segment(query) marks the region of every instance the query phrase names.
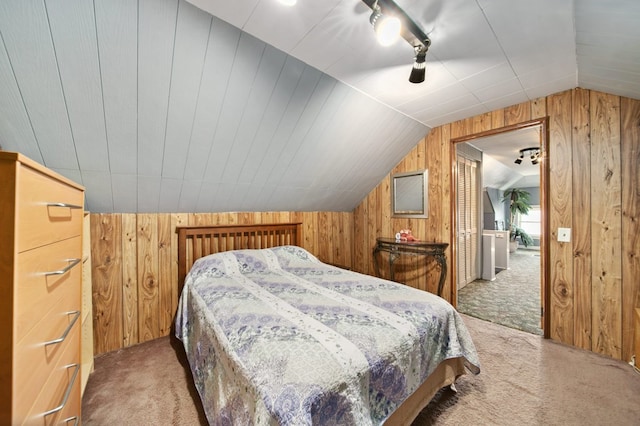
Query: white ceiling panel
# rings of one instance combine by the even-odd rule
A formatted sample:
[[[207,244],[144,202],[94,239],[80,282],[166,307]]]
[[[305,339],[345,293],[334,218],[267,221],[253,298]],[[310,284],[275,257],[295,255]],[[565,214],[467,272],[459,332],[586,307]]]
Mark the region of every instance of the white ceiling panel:
[[[341,0],[326,0],[321,2],[306,2],[304,7],[288,7],[276,1],[262,1],[258,2],[253,12],[241,29],[260,39],[269,39],[271,44],[288,53],[293,50],[302,38],[317,25],[339,4]],[[273,21],[281,23],[274,26]],[[263,19],[266,15],[270,19]]]
[[[623,81],[617,80],[586,72],[581,74],[580,80],[582,81],[581,87],[582,87],[608,93],[629,97],[634,97],[629,94],[636,93],[635,99],[640,99],[640,80],[637,79],[633,81]]]
[[[515,105],[526,101],[530,99],[524,91],[520,91],[505,96],[486,101],[483,104],[487,111],[491,111],[499,109],[509,105]]]
[[[436,110],[440,110],[441,106],[456,99],[467,97],[472,93],[463,85],[458,83],[453,84],[426,94],[421,97],[399,106],[400,109],[410,115],[421,113],[428,111],[432,112]]]
[[[201,9],[208,12],[212,15],[217,17],[241,29],[250,18],[260,0],[246,0],[238,1],[216,0],[189,0],[189,2]]]
[[[334,7],[327,7],[328,12],[323,19],[301,38],[294,48],[289,53],[303,61],[325,72],[334,64],[343,58],[348,57],[360,51],[385,50],[373,40],[365,35],[371,31],[371,27],[368,23],[367,7],[360,2],[342,0]],[[315,2],[324,6],[323,2]],[[328,73],[339,79],[337,75]]]
[[[515,74],[509,63],[505,61],[490,68],[469,76],[461,80],[462,85],[472,92],[481,90],[491,86],[497,85],[501,83],[515,78]]]
[[[135,213],[137,210],[137,175],[133,174],[126,174],[128,175],[112,173],[111,176],[111,183],[112,193],[116,195],[113,198],[114,204],[113,211],[123,213]]]
[[[14,103],[14,107],[25,109],[42,157],[43,164],[49,167],[72,170],[79,168],[77,155],[65,102],[65,98],[45,5],[41,2],[4,1],[0,3],[0,34],[15,81],[8,80],[4,84],[16,85],[14,89],[19,91],[24,106]],[[22,140],[18,139],[13,143],[5,143],[9,146],[21,146]],[[4,125],[11,126],[12,122]],[[1,133],[10,134],[6,131]]]
[[[547,66],[533,67],[528,72],[519,73],[518,78],[524,88],[536,87],[547,82],[565,78],[568,76],[572,76],[576,77],[575,65],[569,66],[567,62],[559,58],[556,62]]]
[[[491,111],[483,104],[473,104],[450,112],[446,112],[442,115],[434,116],[432,114],[421,116],[419,116],[423,121],[427,121],[430,127],[434,127],[453,122],[460,119],[459,117],[468,117],[485,113]]]
[[[596,0],[584,0],[575,3],[575,19],[576,33],[578,86],[634,98],[640,98],[640,40],[640,2],[632,0],[621,0],[605,2]]]
[[[571,74],[554,80],[542,80],[540,84],[536,86],[526,88],[525,91],[527,95],[528,99],[534,99],[546,96],[551,93],[558,93],[567,90],[567,87],[576,86],[577,82],[577,77],[575,74]]]
[[[575,63],[575,29],[573,25],[573,2],[567,1],[544,0],[533,2],[528,2],[505,0],[493,1],[483,1],[482,5],[494,32],[500,41],[502,47],[515,71],[519,73],[524,72],[533,67],[539,67],[551,58],[564,57],[573,57]]]
[[[506,80],[499,84],[475,91],[476,95],[481,102],[488,102],[511,95],[520,93],[524,93],[522,86],[519,80],[515,78],[508,80]]]
[[[411,105],[415,103],[421,104],[424,98],[431,100],[432,94],[446,90],[463,90],[462,86],[457,84],[455,77],[439,62],[428,62],[426,69],[426,80],[430,84],[418,85],[409,82],[408,78],[411,69],[405,65],[396,67],[392,69],[386,69],[374,74],[359,82],[359,88],[365,92],[387,104],[411,114]],[[390,81],[396,81],[398,84],[389,84]]]
[[[638,51],[628,52],[622,56],[614,50],[608,50],[596,45],[590,44],[583,44],[577,43],[578,62],[579,64],[583,61],[588,61],[601,64],[608,67],[618,67],[620,63],[624,68],[628,68],[631,70],[637,70],[637,67],[640,62],[640,48]],[[622,43],[625,42],[621,40],[618,42]]]
[[[135,175],[137,171],[137,92],[138,42],[137,37],[138,27],[138,5],[126,0],[103,0],[95,2],[95,12],[97,47],[100,63],[100,81],[102,89],[102,99],[104,106],[105,123],[109,155],[109,170],[113,173]],[[128,200],[115,206],[124,205],[127,209],[118,211],[133,212]]]
[[[431,54],[445,65],[456,78],[461,79],[493,67],[497,63],[504,62],[506,58],[494,33],[481,10],[467,1],[467,6],[461,10],[451,10],[450,14],[441,18],[447,25],[437,25],[429,35],[432,40]],[[469,38],[469,28],[473,28],[474,36]]]

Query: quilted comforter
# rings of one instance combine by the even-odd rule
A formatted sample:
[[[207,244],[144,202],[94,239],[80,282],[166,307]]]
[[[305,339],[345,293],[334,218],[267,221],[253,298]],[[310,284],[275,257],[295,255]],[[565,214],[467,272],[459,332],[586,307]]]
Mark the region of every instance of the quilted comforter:
[[[380,425],[429,375],[445,359],[463,357],[468,370],[479,373],[478,355],[462,319],[449,303],[440,297],[393,282],[337,268],[323,263],[300,247],[286,246],[268,249],[230,251],[204,257],[195,262],[185,281],[176,320],[176,335],[183,342],[194,379],[210,424],[270,424],[293,425],[324,424]]]

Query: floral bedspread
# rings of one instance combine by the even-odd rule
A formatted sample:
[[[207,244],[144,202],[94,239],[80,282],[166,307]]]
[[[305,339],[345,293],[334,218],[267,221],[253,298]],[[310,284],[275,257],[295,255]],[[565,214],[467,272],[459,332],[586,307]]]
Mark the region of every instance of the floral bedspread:
[[[224,425],[276,424],[289,425],[325,424],[377,425],[382,423],[430,374],[444,359],[464,357],[468,370],[479,373],[478,355],[462,319],[448,302],[432,294],[389,281],[337,268],[323,263],[302,248],[290,246],[269,249],[231,251],[203,257],[196,262],[186,279],[176,319],[176,334],[185,346],[193,376],[209,422]]]

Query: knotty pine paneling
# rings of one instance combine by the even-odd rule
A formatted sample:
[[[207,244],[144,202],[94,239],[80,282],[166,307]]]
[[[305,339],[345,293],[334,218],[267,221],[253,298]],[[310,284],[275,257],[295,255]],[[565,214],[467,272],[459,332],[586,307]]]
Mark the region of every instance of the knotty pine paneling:
[[[638,275],[640,268],[640,174],[637,169],[640,162],[640,101],[621,97],[621,143],[622,207],[622,339],[623,359],[628,360],[632,354],[636,353],[636,366],[639,362],[640,346],[640,282]],[[636,328],[635,333],[635,351],[634,348],[634,323]]]
[[[572,99],[571,92],[564,92],[548,97],[549,129],[550,138],[548,158],[551,183],[548,195],[550,216],[549,220],[551,233],[549,237],[553,240],[557,240],[557,228],[562,227],[572,227],[572,113]],[[572,244],[566,243],[557,243],[550,246],[550,257],[554,260],[550,261],[550,299],[551,303],[548,309],[552,325],[549,334],[552,339],[563,341],[573,341],[574,323],[573,292],[573,255]],[[577,186],[576,190],[584,189]]]
[[[592,311],[581,307],[591,306],[591,296],[592,292],[591,279],[591,217],[590,213],[591,195],[590,185],[591,177],[590,118],[589,90],[577,89],[572,92],[573,99],[572,118],[572,161],[574,165],[572,169],[572,219],[574,228],[572,233],[573,245],[573,253],[574,311],[574,346],[589,350],[591,346],[591,317]]]
[[[159,274],[158,215],[154,214],[139,214],[136,219],[137,237],[137,263],[138,277],[137,281],[138,297],[138,329],[140,341],[147,341],[161,336],[160,325],[160,303]]]
[[[122,223],[120,214],[112,214],[110,215],[91,215],[90,223],[91,241],[92,275],[93,324],[94,328],[94,355],[120,348],[123,342],[122,264]]]
[[[122,222],[121,226],[122,230],[122,253],[121,257],[122,269],[123,320],[123,343],[118,343],[113,347],[118,348],[123,344],[127,346],[137,343],[139,341],[138,330],[138,288],[137,284],[138,280],[137,271],[137,239],[136,218],[136,214],[122,214],[121,217]]]
[[[457,173],[451,162],[451,140],[502,127],[549,116],[549,176],[544,178],[547,193],[549,231],[545,249],[549,252],[548,263],[542,264],[549,281],[549,294],[545,296],[550,323],[547,330],[553,339],[615,358],[630,360],[633,348],[633,309],[640,305],[640,234],[638,219],[640,198],[638,165],[640,161],[640,101],[628,99],[579,88],[451,123],[432,129],[427,137],[415,143],[426,143],[424,167],[429,169],[429,219],[390,219],[390,197],[382,188],[389,185],[390,175],[386,176],[354,210],[354,270],[374,274],[371,253],[377,236],[388,236],[402,227],[411,227],[418,238],[429,241],[441,241],[451,243],[452,183],[452,173]],[[455,287],[451,274],[455,252],[451,246],[446,252],[449,271],[443,297],[455,303]],[[417,167],[420,150],[411,150],[392,172],[410,171],[409,167]],[[557,228],[572,227],[572,243],[560,243],[556,241]],[[435,275],[427,272],[427,289],[433,289]],[[423,283],[407,282],[419,288]],[[425,272],[419,272],[419,277],[424,278]]]
[[[177,284],[177,226],[264,223],[302,222],[303,232],[301,245],[323,261],[351,268],[353,264],[352,246],[353,226],[353,212],[244,212],[240,213],[117,214],[91,214],[93,299],[94,309],[94,350],[97,355],[170,334],[178,303]]]
[[[616,358],[621,358],[622,342],[621,316],[622,312],[622,245],[621,192],[620,97],[596,92],[592,92],[590,100],[591,144],[591,210],[592,230],[591,234],[593,255],[592,274],[592,334],[593,338],[592,345],[594,351]]]

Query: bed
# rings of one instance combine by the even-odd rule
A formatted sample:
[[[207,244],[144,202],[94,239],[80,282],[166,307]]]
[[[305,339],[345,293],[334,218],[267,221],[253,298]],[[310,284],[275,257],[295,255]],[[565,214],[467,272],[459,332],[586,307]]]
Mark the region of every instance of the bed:
[[[396,283],[346,270],[322,262],[298,245],[302,240],[300,224],[258,225],[179,228],[179,278],[183,281],[176,320],[176,336],[183,342],[194,380],[210,424],[277,424],[286,425],[319,424],[395,425],[410,424],[440,388],[450,385],[467,370],[477,374],[481,370],[477,353],[462,319],[451,305],[437,296]]]

